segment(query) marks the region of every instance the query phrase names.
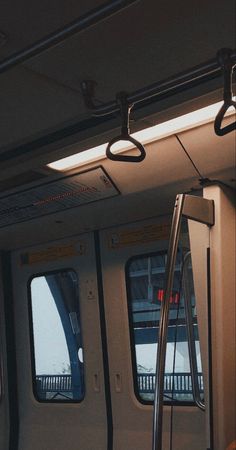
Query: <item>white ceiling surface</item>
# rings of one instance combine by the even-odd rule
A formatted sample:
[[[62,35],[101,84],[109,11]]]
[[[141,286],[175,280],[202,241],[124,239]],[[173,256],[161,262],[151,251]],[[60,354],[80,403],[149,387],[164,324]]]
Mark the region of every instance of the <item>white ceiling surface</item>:
[[[142,163],[134,164],[110,161],[106,159],[81,167],[82,171],[100,164],[103,166],[120,191],[120,196],[86,205],[28,222],[10,226],[0,230],[0,248],[5,249],[19,248],[33,244],[46,242],[66,236],[77,235],[89,230],[99,229],[136,220],[172,213],[176,193],[199,189],[199,177],[175,136],[171,137],[146,145],[147,157]],[[235,144],[233,134],[220,138],[214,135],[213,124],[211,123],[178,135],[205,178],[214,176],[218,172],[218,179],[232,185],[229,181],[235,176]],[[78,168],[69,173],[79,172]]]
[[[63,43],[26,63],[22,66],[0,75],[0,122],[1,150],[36,137],[65,124],[90,116],[90,112],[85,108],[80,92],[80,82],[84,79],[93,79],[98,83],[97,96],[100,101],[112,100],[119,90],[133,91],[201,63],[213,57],[218,49],[224,47],[235,47],[235,5],[234,0],[202,2],[198,0],[175,2],[170,3],[165,0],[140,0],[129,8],[82,33],[68,39]],[[0,60],[19,49],[86,12],[96,5],[104,3],[93,1],[65,1],[51,2],[44,0],[40,2],[25,0],[23,2],[3,0],[0,21],[0,29],[9,37],[6,45],[0,48]]]
[[[147,154],[145,160],[140,164],[125,164],[121,162],[111,162],[107,160],[102,161],[103,166],[108,172],[115,183],[124,195],[135,193],[140,191],[159,187],[178,182],[178,180],[184,181],[184,179],[193,179],[196,174],[190,162],[186,157],[175,137],[171,137],[165,140],[155,142],[145,146]]]
[[[186,131],[181,134],[181,140],[197,167],[203,177],[208,177],[212,179],[216,178],[232,186],[236,187],[235,183],[236,179],[236,139],[235,132],[232,132],[222,137],[217,136],[214,131],[213,123],[211,123],[201,127]],[[223,121],[223,127],[235,121],[235,114]]]
[[[71,123],[90,117],[91,113],[84,105],[80,90],[80,82],[84,79],[93,79],[98,83],[96,94],[100,102],[112,100],[119,90],[133,91],[178,73],[212,58],[220,47],[235,47],[235,0],[219,0],[204,2],[197,0],[166,1],[162,0],[140,0],[129,8],[18,67],[0,75],[0,152],[40,136]],[[121,192],[120,196],[23,223],[0,229],[0,249],[12,249],[50,241],[68,235],[76,235],[83,232],[164,214],[171,213],[176,193],[199,188],[198,175],[174,136],[146,145],[147,157],[141,164],[120,163],[104,160],[84,166],[80,170],[102,164]],[[70,0],[59,0],[55,3],[48,0],[1,0],[0,30],[8,36],[7,45],[0,47],[0,60],[17,51],[104,2],[93,0],[80,1]],[[235,143],[233,133],[222,138],[215,136],[212,123],[180,134],[180,138],[191,157],[204,177],[217,178],[232,185],[235,177]],[[39,154],[29,155],[28,161],[22,162],[22,167],[9,162],[9,176],[23,171],[40,169],[45,159],[43,152],[48,154],[46,145]],[[76,152],[76,144],[70,149],[63,144],[59,151],[61,157],[70,150]],[[102,130],[96,130],[95,145],[97,140],[101,141]],[[194,97],[199,97],[204,93],[200,89],[194,92]],[[62,176],[49,174],[47,180]],[[7,172],[3,164],[1,171],[6,178]],[[53,160],[56,155],[58,150],[54,149]],[[104,143],[107,139],[108,132],[104,137]],[[163,108],[162,103],[157,108]],[[77,169],[70,173],[81,171]],[[182,102],[186,100],[183,95]]]

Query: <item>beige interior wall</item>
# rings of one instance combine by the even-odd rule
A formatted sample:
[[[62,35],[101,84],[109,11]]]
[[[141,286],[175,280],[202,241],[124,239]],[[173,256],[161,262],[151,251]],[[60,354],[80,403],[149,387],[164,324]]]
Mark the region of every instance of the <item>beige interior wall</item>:
[[[211,228],[210,235],[211,261],[211,301],[212,335],[213,406],[214,450],[224,450],[236,439],[236,385],[235,381],[236,377],[235,328],[235,232],[235,202],[233,193],[219,186],[211,186],[204,189],[204,196],[209,199],[213,199],[215,204],[215,225]]]

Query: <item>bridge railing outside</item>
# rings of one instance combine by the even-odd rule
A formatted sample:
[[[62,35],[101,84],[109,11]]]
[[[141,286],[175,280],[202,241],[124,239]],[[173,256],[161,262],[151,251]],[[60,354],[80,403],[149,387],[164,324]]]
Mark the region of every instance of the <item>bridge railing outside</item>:
[[[36,375],[37,387],[38,396],[44,397],[48,394],[52,394],[56,393],[61,394],[73,394],[73,388],[71,375],[68,374],[64,375]],[[169,394],[187,395],[192,393],[192,381],[190,373],[183,372],[181,373],[166,373],[164,380],[164,393],[168,395]],[[155,375],[151,373],[139,373],[137,378],[138,384],[138,390],[140,394],[153,394],[155,389]],[[198,377],[200,389],[200,392],[203,393],[203,378],[202,373],[198,373]]]
[[[181,373],[175,373],[177,374],[170,373],[166,373],[164,379],[164,394],[171,394],[172,392],[175,394],[192,394],[192,381],[190,373],[183,372]],[[142,393],[149,394],[153,394],[155,389],[155,375],[150,373],[138,373],[138,389],[140,394]],[[203,378],[202,373],[198,373],[198,377],[200,392],[203,393]]]

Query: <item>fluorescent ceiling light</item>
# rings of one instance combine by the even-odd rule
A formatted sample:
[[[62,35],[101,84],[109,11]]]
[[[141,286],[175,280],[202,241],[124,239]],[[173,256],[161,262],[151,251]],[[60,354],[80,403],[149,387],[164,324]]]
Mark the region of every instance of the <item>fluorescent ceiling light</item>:
[[[131,135],[143,144],[146,144],[166,137],[198,126],[214,120],[216,115],[224,102],[219,102],[168,121],[142,130]],[[54,170],[63,171],[87,164],[91,162],[100,160],[105,158],[107,143],[95,147],[78,153],[51,163],[46,165]],[[121,153],[134,147],[132,144],[129,144],[125,141],[120,141],[111,148],[114,153]],[[225,116],[235,113],[234,108],[229,108]]]

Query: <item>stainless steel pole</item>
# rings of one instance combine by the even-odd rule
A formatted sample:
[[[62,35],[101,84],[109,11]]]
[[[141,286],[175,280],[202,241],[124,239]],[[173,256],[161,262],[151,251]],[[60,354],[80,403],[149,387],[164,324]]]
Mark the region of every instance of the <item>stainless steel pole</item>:
[[[173,282],[175,263],[181,224],[182,211],[183,209],[185,195],[183,194],[177,196],[175,204],[170,236],[166,269],[166,276],[163,303],[161,313],[159,332],[158,346],[156,370],[156,381],[154,402],[153,425],[153,435],[152,450],[162,450],[162,433],[163,411],[164,376],[165,369],[166,349],[167,343],[168,321],[169,308]]]
[[[153,423],[153,429],[152,450],[162,450],[162,432],[163,412],[164,378],[166,353],[169,309],[174,275],[175,264],[182,217],[190,218],[199,222],[204,223],[210,226],[214,225],[214,202],[211,200],[207,200],[201,197],[186,195],[188,194],[179,194],[176,198],[171,228],[169,243],[167,260],[164,298],[161,313],[159,332],[158,346],[156,370],[156,381],[154,402]]]

